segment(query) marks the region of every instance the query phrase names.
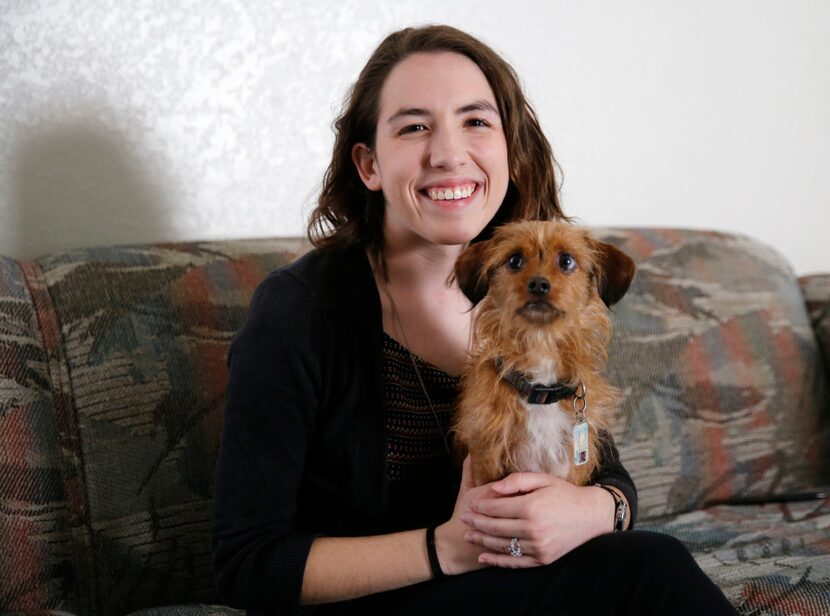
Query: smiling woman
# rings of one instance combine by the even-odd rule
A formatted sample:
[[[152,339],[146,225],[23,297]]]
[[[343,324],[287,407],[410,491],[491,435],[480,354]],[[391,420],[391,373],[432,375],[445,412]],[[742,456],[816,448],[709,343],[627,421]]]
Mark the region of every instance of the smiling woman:
[[[584,487],[543,472],[518,472],[493,482],[475,486],[468,459],[461,465],[454,457],[449,427],[455,415],[460,373],[468,360],[474,307],[451,277],[456,260],[468,244],[489,236],[495,227],[507,221],[561,219],[551,150],[511,68],[487,46],[455,28],[432,26],[393,33],[382,42],[361,73],[337,122],[334,152],[308,232],[316,248],[295,263],[270,275],[256,290],[246,324],[233,343],[215,495],[214,561],[220,590],[229,603],[256,613],[374,614],[477,613],[573,614],[726,614],[733,610],[679,542],[650,532],[612,533],[634,525],[638,495],[608,432],[603,433],[597,470]]]
[[[513,68],[490,48],[471,36],[449,27],[439,26],[402,30],[387,37],[374,52],[351,89],[342,113],[335,123],[335,141],[331,163],[325,175],[318,206],[310,216],[307,233],[317,247],[365,245],[383,267],[384,257],[380,248],[383,242],[384,198],[380,190],[367,190],[355,164],[355,144],[364,144],[371,153],[391,123],[400,122],[400,129],[415,135],[427,127],[425,120],[429,111],[414,100],[400,103],[400,107],[387,106],[386,115],[381,115],[382,93],[396,67],[414,55],[456,55],[474,65],[485,79],[487,94],[481,98],[471,93],[451,111],[469,115],[470,128],[480,127],[491,120],[500,125],[507,151],[508,175],[507,192],[495,218],[485,228],[483,236],[500,223],[517,218],[536,219],[566,218],[560,208],[554,158],[549,143],[542,132],[535,113],[526,100]],[[435,63],[436,72],[425,76],[428,82],[441,74],[453,74]]]
[[[503,202],[508,186],[507,146],[494,95],[482,71],[465,55],[444,52],[414,54],[399,63],[390,73],[381,91],[379,121],[374,146],[360,142],[353,146],[353,157],[361,179],[369,190],[383,192],[385,217],[383,235],[385,243],[413,245],[419,243],[460,245],[477,236],[491,220]]]

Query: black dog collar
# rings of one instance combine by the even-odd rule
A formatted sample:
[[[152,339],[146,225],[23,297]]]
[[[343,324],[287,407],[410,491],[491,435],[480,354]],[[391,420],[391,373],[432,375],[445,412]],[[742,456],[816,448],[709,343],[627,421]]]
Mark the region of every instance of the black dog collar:
[[[553,404],[576,394],[577,388],[560,382],[550,385],[533,384],[524,373],[513,370],[502,375],[502,379],[510,384],[531,404]],[[498,372],[502,373],[503,363],[502,357],[495,358],[495,365]]]

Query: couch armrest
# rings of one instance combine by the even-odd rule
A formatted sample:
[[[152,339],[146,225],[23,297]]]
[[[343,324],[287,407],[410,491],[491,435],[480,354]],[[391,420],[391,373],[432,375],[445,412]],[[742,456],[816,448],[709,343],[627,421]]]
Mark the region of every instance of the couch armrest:
[[[828,377],[830,377],[830,274],[816,274],[800,277],[799,281],[805,300],[806,305],[814,332],[824,357],[825,367],[828,371]]]
[[[39,288],[37,273],[31,261],[18,261],[0,256],[0,614],[54,614],[87,613],[80,592],[77,548],[82,534],[81,522],[74,524],[70,504],[76,494],[67,490],[67,462],[71,449],[63,438],[65,422],[60,421],[54,391],[54,376],[51,359],[60,338],[59,332],[43,330],[43,321],[48,318],[48,293]],[[57,607],[65,611],[46,612]]]

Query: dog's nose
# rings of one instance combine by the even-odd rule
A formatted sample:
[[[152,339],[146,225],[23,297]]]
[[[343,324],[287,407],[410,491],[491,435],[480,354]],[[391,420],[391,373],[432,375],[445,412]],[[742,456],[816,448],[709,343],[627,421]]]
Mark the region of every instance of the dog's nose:
[[[542,296],[547,294],[550,290],[550,285],[547,279],[542,277],[534,277],[529,281],[528,285],[528,289],[531,294],[536,295]]]

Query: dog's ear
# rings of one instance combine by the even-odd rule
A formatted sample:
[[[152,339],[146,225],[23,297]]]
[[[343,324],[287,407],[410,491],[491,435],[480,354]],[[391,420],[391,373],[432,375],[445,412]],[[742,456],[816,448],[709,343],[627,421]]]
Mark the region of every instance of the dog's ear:
[[[593,244],[598,256],[597,263],[596,281],[599,294],[604,303],[609,307],[620,300],[627,291],[635,273],[635,265],[633,260],[623,252],[610,244],[594,240]]]
[[[475,305],[479,303],[487,293],[489,281],[484,270],[486,255],[490,246],[490,240],[471,244],[458,258],[455,265],[455,274],[459,287],[467,298]]]

